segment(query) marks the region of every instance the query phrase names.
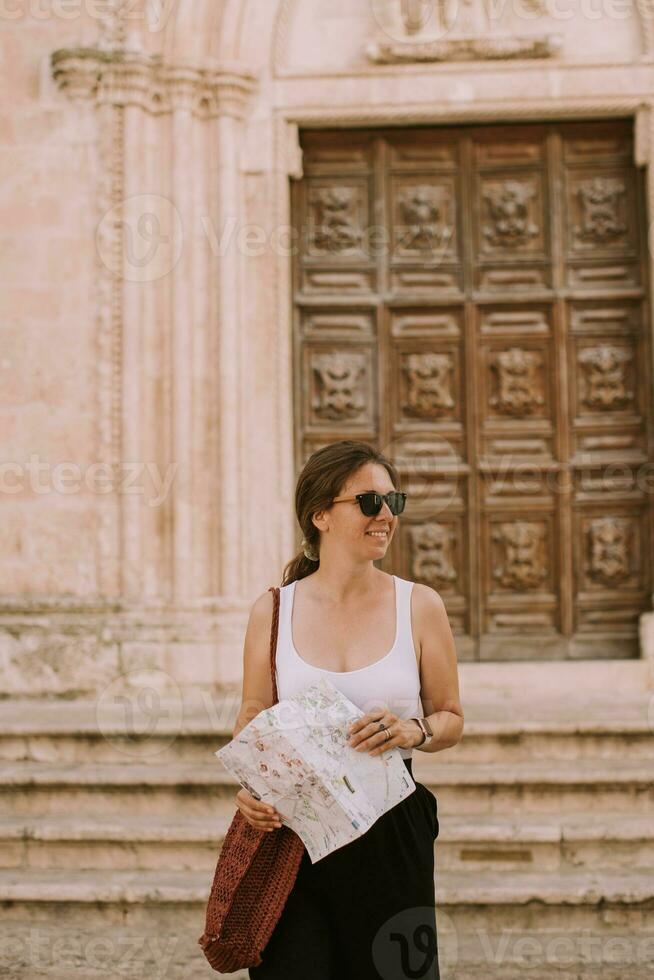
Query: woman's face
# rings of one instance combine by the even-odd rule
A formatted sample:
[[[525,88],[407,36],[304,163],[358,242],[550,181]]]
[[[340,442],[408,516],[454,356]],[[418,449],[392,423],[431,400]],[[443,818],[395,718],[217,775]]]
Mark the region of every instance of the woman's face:
[[[330,530],[327,537],[331,537],[333,541],[362,557],[374,561],[384,556],[395,531],[399,517],[393,515],[385,500],[379,513],[371,518],[363,514],[357,501],[347,501],[333,504],[324,516]],[[336,496],[351,496],[368,490],[383,494],[396,489],[385,467],[375,463],[367,463],[351,476]]]

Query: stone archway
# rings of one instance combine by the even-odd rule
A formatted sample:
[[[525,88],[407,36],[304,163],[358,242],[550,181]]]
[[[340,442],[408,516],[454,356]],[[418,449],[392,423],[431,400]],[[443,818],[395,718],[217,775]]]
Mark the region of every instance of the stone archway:
[[[290,499],[292,472],[279,441],[279,415],[289,411],[278,371],[270,372],[271,359],[283,361],[283,342],[261,329],[267,301],[259,262],[247,245],[247,198],[260,172],[256,129],[259,76],[268,72],[261,32],[246,32],[248,3],[196,1],[164,4],[159,30],[149,30],[145,17],[122,20],[113,8],[101,22],[96,46],[56,50],[52,56],[52,74],[60,89],[73,100],[76,112],[91,116],[97,155],[97,460],[117,473],[130,459],[166,475],[166,496],[152,508],[134,495],[117,493],[104,503],[101,520],[102,592],[113,599],[111,621],[119,630],[124,616],[133,616],[133,666],[156,665],[177,680],[192,683],[237,682],[241,661],[233,656],[235,638],[241,641],[253,590],[267,587],[267,568],[279,567],[292,546],[291,522],[281,523],[278,516]],[[149,227],[159,235],[156,260],[143,266],[143,254]],[[279,500],[270,511],[269,486],[279,486]],[[246,288],[252,275],[257,276],[262,293]],[[270,230],[274,208],[260,222]],[[258,188],[259,200],[270,196]]]

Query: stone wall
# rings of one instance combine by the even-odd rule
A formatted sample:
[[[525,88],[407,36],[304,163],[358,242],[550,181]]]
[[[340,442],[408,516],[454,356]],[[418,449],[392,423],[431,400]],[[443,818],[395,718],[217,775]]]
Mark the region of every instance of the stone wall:
[[[3,469],[0,535],[0,594],[95,595],[107,582],[100,568],[98,548],[99,498],[75,485],[75,477],[96,459],[96,298],[94,294],[94,240],[96,228],[97,130],[94,110],[88,104],[73,111],[51,78],[50,57],[53,48],[82,37],[91,43],[98,27],[86,19],[67,21],[53,17],[35,18],[26,3],[21,16],[9,18],[6,8],[0,16],[0,61],[3,67],[3,91],[0,109],[0,135],[2,260],[0,264],[2,351],[0,358],[0,435]]]

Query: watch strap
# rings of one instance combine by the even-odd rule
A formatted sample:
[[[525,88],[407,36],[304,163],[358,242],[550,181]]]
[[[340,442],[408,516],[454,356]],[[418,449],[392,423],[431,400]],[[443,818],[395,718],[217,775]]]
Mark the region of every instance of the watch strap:
[[[431,733],[428,728],[424,723],[423,719],[415,717],[410,720],[416,721],[418,725],[422,732],[423,737],[419,743],[413,747],[418,747],[423,744]]]

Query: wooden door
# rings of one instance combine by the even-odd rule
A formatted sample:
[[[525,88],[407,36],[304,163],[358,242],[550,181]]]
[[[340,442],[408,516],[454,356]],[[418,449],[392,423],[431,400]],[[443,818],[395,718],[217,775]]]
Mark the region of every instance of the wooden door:
[[[303,131],[304,177],[293,184],[292,203],[297,246],[294,264],[294,370],[297,471],[315,448],[341,438],[363,439],[386,451],[398,466],[410,498],[383,567],[433,587],[443,596],[463,660],[629,657],[638,656],[638,617],[651,606],[653,498],[652,381],[643,175],[634,167],[632,122],[620,120],[537,124]]]

